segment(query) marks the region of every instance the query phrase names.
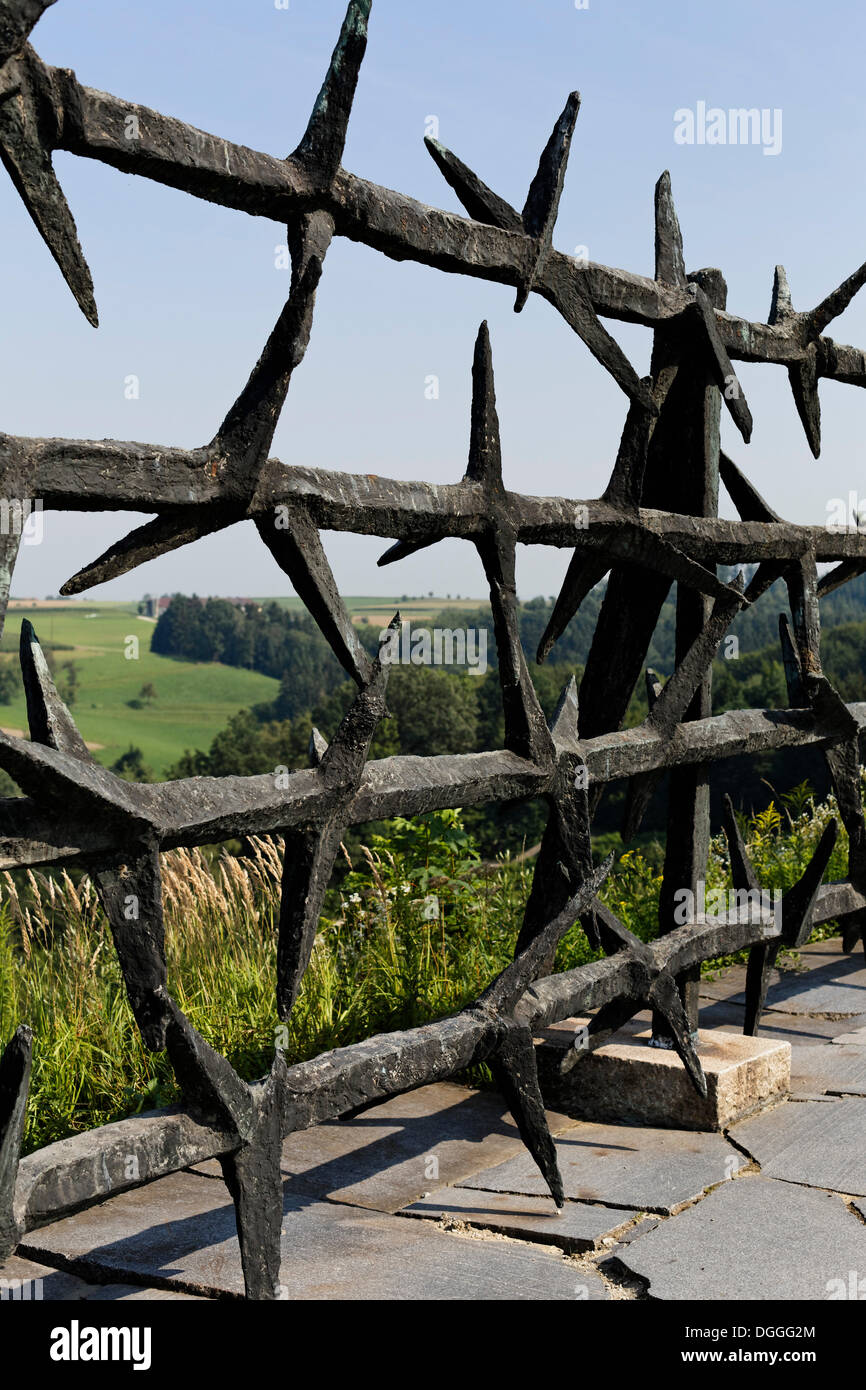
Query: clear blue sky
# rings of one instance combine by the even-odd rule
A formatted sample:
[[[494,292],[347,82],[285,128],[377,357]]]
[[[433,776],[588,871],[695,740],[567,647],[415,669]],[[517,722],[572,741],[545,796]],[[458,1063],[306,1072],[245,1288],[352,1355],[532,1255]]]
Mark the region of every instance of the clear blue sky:
[[[837,0],[731,0],[720,7],[662,0],[592,0],[585,11],[568,0],[376,1],[345,159],[348,169],[441,207],[459,206],[422,146],[426,117],[439,116],[441,138],[501,194],[521,207],[542,147],[570,89],[583,97],[555,242],[564,252],[584,243],[593,261],[653,273],[653,188],[660,171],[670,167],[689,269],[712,265],[726,272],[731,310],[765,320],[776,261],[786,264],[797,309],[811,307],[866,257],[863,74],[866,11]],[[0,169],[1,271],[6,345],[0,382],[0,428],[12,434],[126,439],[190,446],[206,443],[246,378],[287,295],[289,274],[273,266],[284,229],[61,153],[55,160],[94,276],[101,327],[89,328]],[[536,297],[515,317],[512,290],[389,260],[339,240],[328,255],[310,350],[294,381],[272,452],[284,461],[438,481],[457,480],[466,464],[471,348],[480,319],[489,319],[496,365],[507,486],[520,490],[593,497],[605,483],[624,419],[625,399],[549,306]],[[176,116],[217,134],[284,157],[303,131],[345,11],[345,0],[291,0],[287,12],[268,0],[59,0],[34,30],[34,45],[46,62],[74,68],[81,81]],[[740,373],[756,422],[748,449],[725,420],[726,446],[777,509],[792,520],[822,522],[829,498],[866,489],[863,449],[866,394],[853,388],[823,383],[824,449],[819,463],[810,456],[782,369],[748,366]],[[136,597],[143,592],[280,593],[289,585],[246,523],[91,592],[106,598]],[[472,547],[451,542],[380,572],[374,563],[387,541],[328,535],[324,539],[344,593],[485,592]],[[42,545],[22,548],[13,590],[19,595],[49,593],[141,517],[51,514]],[[681,146],[674,142],[674,111],[697,104],[782,109],[784,142],[777,158],[751,146]],[[557,590],[568,554],[534,547],[521,551],[518,578],[523,597]],[[829,331],[840,341],[866,344],[866,292]],[[641,372],[648,368],[651,335],[647,330],[610,325]],[[124,378],[134,372],[142,381],[139,401],[124,400]],[[425,400],[425,377],[440,377],[440,399]]]

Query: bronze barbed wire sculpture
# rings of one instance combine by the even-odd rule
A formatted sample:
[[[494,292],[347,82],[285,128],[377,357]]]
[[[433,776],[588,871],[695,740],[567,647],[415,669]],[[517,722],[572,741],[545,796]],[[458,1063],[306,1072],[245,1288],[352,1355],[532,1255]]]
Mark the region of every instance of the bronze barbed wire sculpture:
[[[707,1091],[697,1049],[697,976],[703,959],[750,947],[745,1031],[756,1032],[778,948],[802,943],[815,923],[841,918],[849,951],[866,924],[866,832],[860,795],[858,733],[866,724],[866,704],[845,704],[821,671],[819,597],[866,570],[866,536],[851,530],[789,525],[771,509],[718,444],[722,400],[747,443],[753,422],[731,362],[772,362],[786,367],[812,453],[820,452],[819,379],[866,386],[865,353],[822,336],[866,279],[865,265],[810,313],[794,312],[783,269],[777,268],[769,323],[754,325],[725,311],[726,284],[717,269],[687,274],[668,175],[655,188],[655,279],[572,259],[551,244],[580,97],[572,93],[544,151],[522,213],[509,206],[436,140],[426,145],[469,216],[436,210],[349,174],[341,162],[372,0],[353,0],[303,140],[287,160],[258,153],[79,84],[71,71],[44,66],[27,39],[51,0],[0,0],[0,157],[89,322],[98,322],[92,280],[50,158],[60,148],[289,227],[291,291],[258,364],[211,442],[196,451],[120,442],[0,437],[0,489],[6,498],[39,498],[45,509],[137,510],[157,514],[63,586],[71,594],[249,517],[359,690],[330,745],[314,733],[308,768],[284,776],[200,778],[154,785],[127,784],[95,762],[56,691],[31,624],[22,622],[20,653],[31,741],[0,734],[0,762],[25,795],[0,801],[0,868],[75,863],[92,873],[111,928],[132,1011],[148,1049],[169,1051],[184,1105],[119,1121],[20,1158],[31,1063],[31,1030],[19,1026],[0,1061],[0,1259],[36,1227],[138,1184],[217,1157],[234,1204],[247,1297],[280,1297],[281,1142],[287,1135],[487,1061],[558,1207],[565,1201],[536,1071],[533,1034],[556,1020],[592,1013],[564,1067],[569,1070],[644,1006],[654,1009],[654,1041],[675,1047],[698,1091]],[[268,1077],[249,1085],[196,1032],[168,993],[159,852],[249,834],[279,834],[286,842],[278,935],[277,1016],[288,1022],[309,962],[324,897],[345,828],[366,821],[526,797],[544,797],[550,810],[513,963],[467,1009],[433,1024],[376,1037],[291,1066],[278,1047]],[[391,257],[513,286],[518,312],[534,292],[551,303],[628,396],[627,418],[609,486],[598,500],[522,496],[505,487],[487,325],[475,345],[469,465],[462,481],[446,487],[284,465],[268,454],[293,373],[306,351],[323,263],[333,236],[347,236]],[[369,760],[370,741],[386,711],[387,655],[371,659],[358,638],[321,546],[322,528],[397,538],[379,562],[387,565],[450,536],[475,544],[489,585],[505,719],[505,748],[473,754]],[[849,842],[848,879],[822,884],[837,832],[832,821],[799,883],[784,895],[780,921],[747,908],[674,926],[672,895],[705,873],[709,831],[708,766],[714,760],[809,744],[824,750]],[[645,946],[595,896],[612,864],[592,864],[591,813],[606,783],[630,779],[624,835],[634,832],[663,773],[671,778],[659,940]],[[572,679],[549,725],[533,690],[519,634],[514,562],[518,543],[568,547],[574,554],[537,657],[543,661],[591,589],[610,574],[579,697]],[[787,583],[794,625],[780,628],[791,708],[711,714],[711,662],[734,615],[780,579]],[[664,687],[648,672],[649,716],[638,728],[621,728],[667,590],[677,582],[676,669]],[[655,332],[650,377],[640,380],[600,317],[642,324]],[[605,957],[566,973],[552,974],[557,943],[577,919]],[[749,891],[757,884],[729,805],[726,821],[735,885]],[[20,535],[0,534],[0,614],[4,615]],[[759,562],[748,583],[720,581],[715,567]],[[720,477],[742,519],[717,518]],[[837,562],[819,581],[817,564]]]

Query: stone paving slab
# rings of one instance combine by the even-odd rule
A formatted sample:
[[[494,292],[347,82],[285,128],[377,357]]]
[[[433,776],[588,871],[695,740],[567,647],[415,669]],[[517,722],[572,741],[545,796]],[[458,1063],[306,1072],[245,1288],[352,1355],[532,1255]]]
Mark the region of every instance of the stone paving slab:
[[[790,1042],[793,1047],[814,1045],[824,1040],[830,1041],[848,1036],[853,1026],[866,1025],[866,1013],[840,1019],[817,1018],[804,1014],[794,1014],[775,1009],[763,1014],[758,1037]],[[723,1000],[701,1000],[699,1021],[701,1030],[742,1031],[745,1018],[745,1004],[724,998]]]
[[[866,1027],[862,1027],[851,1032],[838,1035],[833,1038],[833,1043],[843,1046],[854,1046],[866,1048]]]
[[[403,1215],[458,1222],[539,1243],[552,1244],[568,1252],[581,1252],[598,1249],[606,1242],[612,1243],[638,1215],[637,1211],[615,1210],[604,1206],[567,1202],[559,1216],[550,1197],[516,1196],[508,1193],[488,1192],[484,1194],[464,1188],[449,1188],[405,1208]]]
[[[731,1129],[731,1137],[755,1158],[765,1176],[859,1196],[866,1195],[866,1099],[844,1098],[831,1103],[787,1103],[768,1113],[742,1122]]]
[[[61,1270],[14,1256],[0,1264],[0,1301],[127,1301],[158,1300],[203,1301],[196,1296],[160,1289],[141,1287],[124,1283],[94,1284]]]
[[[389,1301],[605,1299],[608,1295],[601,1277],[572,1265],[558,1250],[535,1248],[494,1236],[463,1236],[442,1231],[423,1221],[298,1196],[286,1196],[282,1244],[283,1296],[290,1300],[385,1300]],[[242,1294],[243,1284],[233,1208],[219,1185],[206,1177],[186,1172],[161,1179],[134,1193],[127,1193],[31,1234],[27,1239],[32,1258],[50,1252],[77,1263],[79,1274],[95,1268],[120,1280],[129,1273],[196,1292]]]
[[[631,1273],[649,1281],[649,1297],[664,1300],[724,1300],[737,1301],[792,1300],[822,1301],[830,1298],[836,1280],[847,1282],[850,1269],[866,1271],[866,1228],[839,1197],[758,1176],[747,1176],[721,1186],[696,1205],[617,1250],[617,1256]]]
[[[768,993],[768,1008],[796,1014],[807,1013],[842,1018],[850,1014],[866,1013],[866,965],[861,950],[849,955],[843,951],[841,937],[809,944],[799,949],[800,965],[795,967],[791,956],[782,952],[778,967],[771,972]],[[714,980],[702,979],[699,988],[700,999],[745,1004],[746,965],[726,967]],[[785,1010],[785,1002],[796,997],[799,1002]]]
[[[798,1048],[792,1056],[791,1079],[791,1094],[814,1093],[831,1093],[845,1095],[866,1096],[866,1047],[829,1045],[824,1043],[816,1046]]]
[[[724,969],[713,979],[701,978],[699,985],[699,999],[708,1000],[725,1001],[742,995],[746,982],[746,968],[743,964]],[[779,970],[774,970],[770,975],[771,983],[779,979]]]
[[[767,1010],[824,1017],[831,1019],[849,1019],[866,1011],[866,966],[861,955],[823,954],[814,953],[803,962],[809,966],[807,971],[784,971],[777,983],[771,983],[767,995]],[[744,1002],[744,994],[732,996],[736,1002]]]
[[[282,1163],[287,1193],[324,1198],[393,1213],[441,1186],[458,1183],[481,1170],[526,1151],[518,1131],[500,1095],[496,1091],[479,1092],[451,1083],[437,1083],[389,1100],[347,1121],[330,1122],[292,1135],[283,1142]],[[572,1118],[548,1111],[548,1122],[553,1135],[569,1130],[576,1123]],[[222,1178],[218,1163],[196,1165],[195,1171]]]
[[[670,1213],[700,1195],[707,1187],[725,1181],[749,1162],[719,1134],[583,1122],[555,1142],[566,1197],[572,1200],[591,1201],[634,1210]],[[541,1195],[547,1190],[532,1159],[524,1153],[461,1184],[475,1190],[508,1192],[520,1195]]]

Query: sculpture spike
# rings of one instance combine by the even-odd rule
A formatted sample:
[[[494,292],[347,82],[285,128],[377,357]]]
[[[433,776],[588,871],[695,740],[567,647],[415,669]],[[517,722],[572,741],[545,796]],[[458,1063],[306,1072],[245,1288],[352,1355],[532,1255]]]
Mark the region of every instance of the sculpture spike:
[[[431,538],[418,541],[397,541],[377,559],[377,566],[382,567],[395,563],[437,543],[445,537],[436,536]]]
[[[371,664],[368,678],[329,745],[313,744],[314,758],[320,776],[331,794],[329,810],[324,820],[315,825],[286,831],[278,931],[277,969],[277,1009],[280,1019],[288,1022],[311,957],[325,896],[349,818],[350,803],[359,786],[377,725],[386,713],[385,694],[390,667],[388,661],[378,658]],[[390,623],[389,632],[399,631],[399,615]]]
[[[334,220],[327,212],[317,211],[304,214],[288,228],[289,247],[292,261],[292,278],[289,296],[269,337],[264,350],[241,393],[228,412],[210,447],[214,454],[231,461],[233,479],[251,492],[269,452],[294,371],[303,361],[309,343],[317,294],[326,255],[334,235]]]
[[[468,481],[478,482],[497,491],[502,489],[502,458],[499,422],[497,413],[492,353],[488,326],[485,320],[479,328],[475,344],[472,372],[472,398],[469,460],[465,476]]]
[[[584,544],[605,552],[609,557],[627,565],[651,569],[696,591],[714,599],[731,599],[735,592],[733,588],[722,581],[709,569],[691,559],[686,553],[643,524],[633,523],[620,527],[596,541],[590,533]]]
[[[545,962],[555,951],[562,938],[572,925],[591,908],[598,891],[611,871],[614,857],[611,852],[598,868],[591,869],[562,909],[551,919],[549,914],[543,929],[534,932],[524,945],[519,939],[515,958],[483,992],[478,1001],[479,1007],[492,1010],[499,1016],[510,1016],[523,994],[545,968]]]
[[[228,1130],[242,1143],[251,1143],[255,1133],[255,1109],[252,1088],[239,1077],[228,1061],[213,1049],[192,1026],[172,999],[165,995],[167,1048],[171,1062],[187,1104],[205,1120],[215,1120]]]
[[[814,554],[806,553],[798,563],[790,565],[785,576],[793,622],[796,647],[803,676],[820,675],[822,671],[820,652],[820,611],[817,593],[817,570]]]
[[[703,289],[697,283],[691,282],[688,287],[693,303],[689,311],[693,321],[699,325],[700,334],[707,348],[715,377],[730,415],[746,443],[750,440],[753,427],[752,416],[727,352],[719,334],[714,311]]]
[[[614,560],[630,567],[643,566],[717,600],[737,598],[737,607],[743,602],[739,591],[719,580],[714,573],[691,560],[686,554],[640,523],[636,523],[596,537],[588,533],[586,540],[576,548],[537,652],[536,660],[542,664],[587,595],[612,567]]]
[[[20,1238],[15,1212],[15,1192],[26,1113],[32,1062],[32,1031],[27,1025],[20,1025],[0,1056],[0,1262],[13,1254]]]
[[[781,909],[781,938],[789,948],[795,949],[805,944],[811,932],[814,906],[838,836],[838,824],[834,817],[827,823],[818,845],[798,881],[783,895]]]
[[[575,615],[586,596],[598,585],[610,569],[610,562],[605,556],[601,558],[576,546],[560,591],[537,649],[536,660],[538,664],[543,664],[555,644]]]
[[[682,235],[674,204],[669,171],[664,171],[657,182],[655,189],[655,277],[657,281],[681,289],[686,289],[687,281],[684,259]]]
[[[572,91],[543,152],[522,213],[523,228],[535,244],[522,283],[518,289],[514,312],[520,312],[524,307],[542,264],[552,244],[552,235],[560,204],[572,138],[580,106],[580,94]]]
[[[588,792],[589,781],[586,763],[577,755],[560,751],[560,745],[554,744],[558,757],[557,772],[547,797],[548,815],[533,873],[531,887],[515,949],[516,958],[531,948],[538,937],[546,932],[551,916],[568,909],[569,902],[593,874],[591,823]],[[552,973],[559,939],[554,932],[549,935],[540,955],[536,956],[538,976]],[[589,939],[595,944],[597,935],[594,920],[594,907],[591,903],[581,914],[582,925]]]
[[[88,762],[94,761],[67,707],[59,697],[33,626],[25,617],[20,627],[19,656],[25,693],[30,740],[57,749]]]
[[[778,934],[774,939],[757,944],[750,950],[747,963],[745,998],[744,1036],[757,1036],[764,1007],[771,974],[774,968],[780,947]],[[734,889],[748,894],[761,893],[758,881],[743,840],[730,797],[726,795],[724,799],[724,829],[728,845]]]
[[[651,714],[662,692],[663,687],[660,676],[651,668],[647,668],[645,672],[645,684],[648,709]]]
[[[627,845],[638,832],[649,804],[664,776],[664,771],[654,771],[649,773],[637,774],[628,779],[626,802],[620,834],[622,842]]]
[[[634,369],[617,342],[605,329],[594,309],[587,293],[579,281],[568,283],[564,277],[557,277],[556,282],[544,288],[545,295],[557,308],[569,325],[631,400],[637,400],[654,415],[656,407],[651,394],[647,394]],[[492,192],[457,158],[436,141],[427,137],[424,143],[471,217],[480,222],[511,232],[525,232],[523,220],[511,206]],[[543,271],[543,257],[535,261],[536,275]],[[524,275],[518,297],[529,282]],[[528,294],[535,285],[529,283]]]
[[[786,320],[792,317],[794,313],[792,304],[791,293],[785,269],[782,265],[777,265],[775,269],[770,312],[767,323],[771,326],[783,325]]]
[[[836,589],[866,573],[866,561],[850,560],[844,560],[828,572],[819,578],[817,593],[819,599],[825,597]]]
[[[154,1052],[165,1047],[167,1021],[163,996],[167,985],[159,855],[155,843],[135,851],[122,861],[93,874],[109,924],[132,1010],[147,1047]],[[92,766],[95,762],[69,711],[59,697],[31,622],[22,620],[20,639],[20,660],[26,698],[31,741],[57,750]]]
[[[52,165],[51,152],[56,134],[57,115],[54,107],[50,76],[38,56],[28,47],[20,58],[12,59],[3,71],[2,84],[6,91],[0,102],[0,158],[40,235],[51,253],[75,299],[90,324],[97,328],[98,320],[92,278],[80,244],[74,220]]]
[[[311,731],[308,753],[311,766],[316,767],[320,765],[328,747],[328,743],[318,729],[314,726]]]
[[[636,516],[641,503],[649,440],[653,419],[652,413],[639,400],[633,400],[630,405],[612,474],[602,499],[610,505]],[[652,391],[652,378],[648,377],[641,383],[649,396]]]
[[[549,1130],[544,1103],[538,1079],[536,1055],[532,1034],[528,1028],[508,1027],[490,1063],[496,1084],[503,1095],[525,1145],[540,1171],[558,1209],[565,1206],[564,1190],[554,1142]]]
[[[756,568],[746,588],[744,599],[745,603],[753,604],[766,592],[770,589],[777,580],[784,577],[789,566],[789,561],[763,561]]]
[[[524,232],[522,217],[514,208],[490,189],[455,155],[437,140],[427,136],[423,142],[437,166],[469,215],[473,220],[508,231]]]
[[[692,1035],[675,980],[666,973],[660,973],[652,983],[648,1003],[665,1020],[674,1046],[697,1093],[705,1099],[707,1095],[707,1081],[699,1060]]]
[[[0,0],[0,69],[12,57],[19,53],[26,43],[33,28],[44,13],[57,0]]]
[[[555,760],[555,750],[548,726],[528,670],[521,640],[516,589],[516,535],[493,509],[491,531],[478,539],[476,546],[488,582],[497,655],[497,664],[505,724],[505,744],[509,750],[539,766],[550,764]]]
[[[318,96],[306,130],[292,157],[303,163],[328,184],[339,170],[343,155],[349,121],[361,66],[366,50],[369,17],[373,0],[350,0],[339,38],[333,53],[328,71]]]
[[[160,1051],[166,1046],[169,1017],[166,1007],[167,976],[159,850],[154,842],[124,856],[121,862],[100,870],[94,875],[101,902],[110,926],[130,1005],[146,1046],[152,1051]]]
[[[730,796],[726,794],[723,799],[724,813],[724,829],[728,845],[734,888],[750,891],[758,890],[759,885],[745,846]]]
[[[714,658],[719,645],[733,617],[740,608],[743,589],[743,577],[741,573],[734,581],[731,593],[717,599],[704,626],[662,691],[649,714],[647,724],[668,738],[683,717]]]
[[[782,518],[767,503],[728,455],[720,450],[719,463],[720,477],[741,519],[747,521],[781,522]]]
[[[650,705],[646,726],[658,731],[662,737],[669,738],[683,718],[697,691],[705,678],[732,617],[739,607],[738,595],[742,590],[743,579],[741,574],[734,583],[733,596],[717,600],[704,627],[669,680]],[[663,768],[630,777],[621,836],[627,844],[638,831],[649,803],[664,774]]]
[[[230,507],[211,504],[202,504],[185,507],[165,508],[157,517],[137,528],[111,546],[93,562],[77,572],[60,587],[62,596],[77,595],[92,587],[123,575],[143,564],[207,536],[232,524],[238,519]]]
[[[281,1300],[285,1296],[280,1280],[281,1239],[283,1212],[281,1098],[287,1082],[287,1069],[283,1053],[277,1050],[270,1073],[265,1081],[252,1089],[254,1109],[253,1138],[241,1148],[219,1159],[223,1177],[234,1204],[246,1296],[261,1301]]]
[[[787,614],[779,614],[779,631],[789,704],[793,708],[808,708],[809,701],[804,682],[802,667]]]
[[[572,675],[563,689],[549,727],[555,745],[573,746],[578,740],[579,699],[576,678]]]
[[[269,451],[295,368],[303,361],[309,341],[317,291],[325,256],[334,232],[334,222],[327,213],[315,212],[303,215],[290,231],[293,271],[291,292],[255,368],[207,449],[211,477],[230,472],[234,490],[244,499],[252,498],[260,472]],[[135,530],[65,582],[60,593],[69,596],[118,577],[143,564],[222,529],[239,519],[235,505],[214,503],[164,508],[157,517]],[[260,518],[258,529],[280,564],[283,552],[302,576],[304,563],[289,539],[273,538]],[[341,638],[335,650],[342,665],[354,675],[355,659]],[[333,603],[324,595],[315,594],[322,611],[330,611]],[[330,623],[331,635],[337,638],[334,623]]]
[[[588,1055],[607,1043],[642,1007],[641,1001],[628,998],[615,1000],[603,1005],[576,1034],[574,1046],[565,1053],[560,1063],[559,1074],[564,1077],[571,1073],[584,1056]]]
[[[302,600],[343,668],[361,688],[371,676],[371,663],[341,596],[317,528],[303,504],[288,508],[281,508],[277,517],[257,519],[257,528],[260,536]]]
[[[821,446],[821,410],[818,392],[817,349],[813,342],[805,349],[805,358],[789,367],[788,375],[797,411],[805,432],[810,449],[816,459],[820,456]]]
[[[834,290],[814,309],[807,315],[809,337],[813,339],[821,336],[832,321],[844,312],[855,296],[866,282],[866,263],[864,263]]]

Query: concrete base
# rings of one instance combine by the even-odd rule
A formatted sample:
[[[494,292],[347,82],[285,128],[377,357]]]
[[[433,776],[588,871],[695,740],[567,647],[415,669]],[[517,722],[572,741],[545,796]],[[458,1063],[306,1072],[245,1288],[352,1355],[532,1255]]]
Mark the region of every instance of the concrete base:
[[[707,1099],[696,1092],[676,1052],[649,1047],[649,1030],[584,1055],[564,1077],[559,1067],[575,1031],[561,1025],[548,1031],[537,1049],[539,1076],[546,1106],[577,1118],[605,1122],[629,1122],[665,1128],[718,1131],[785,1098],[790,1091],[791,1044],[718,1031],[701,1031],[698,1052],[707,1081]],[[575,1028],[586,1021],[574,1019]]]

